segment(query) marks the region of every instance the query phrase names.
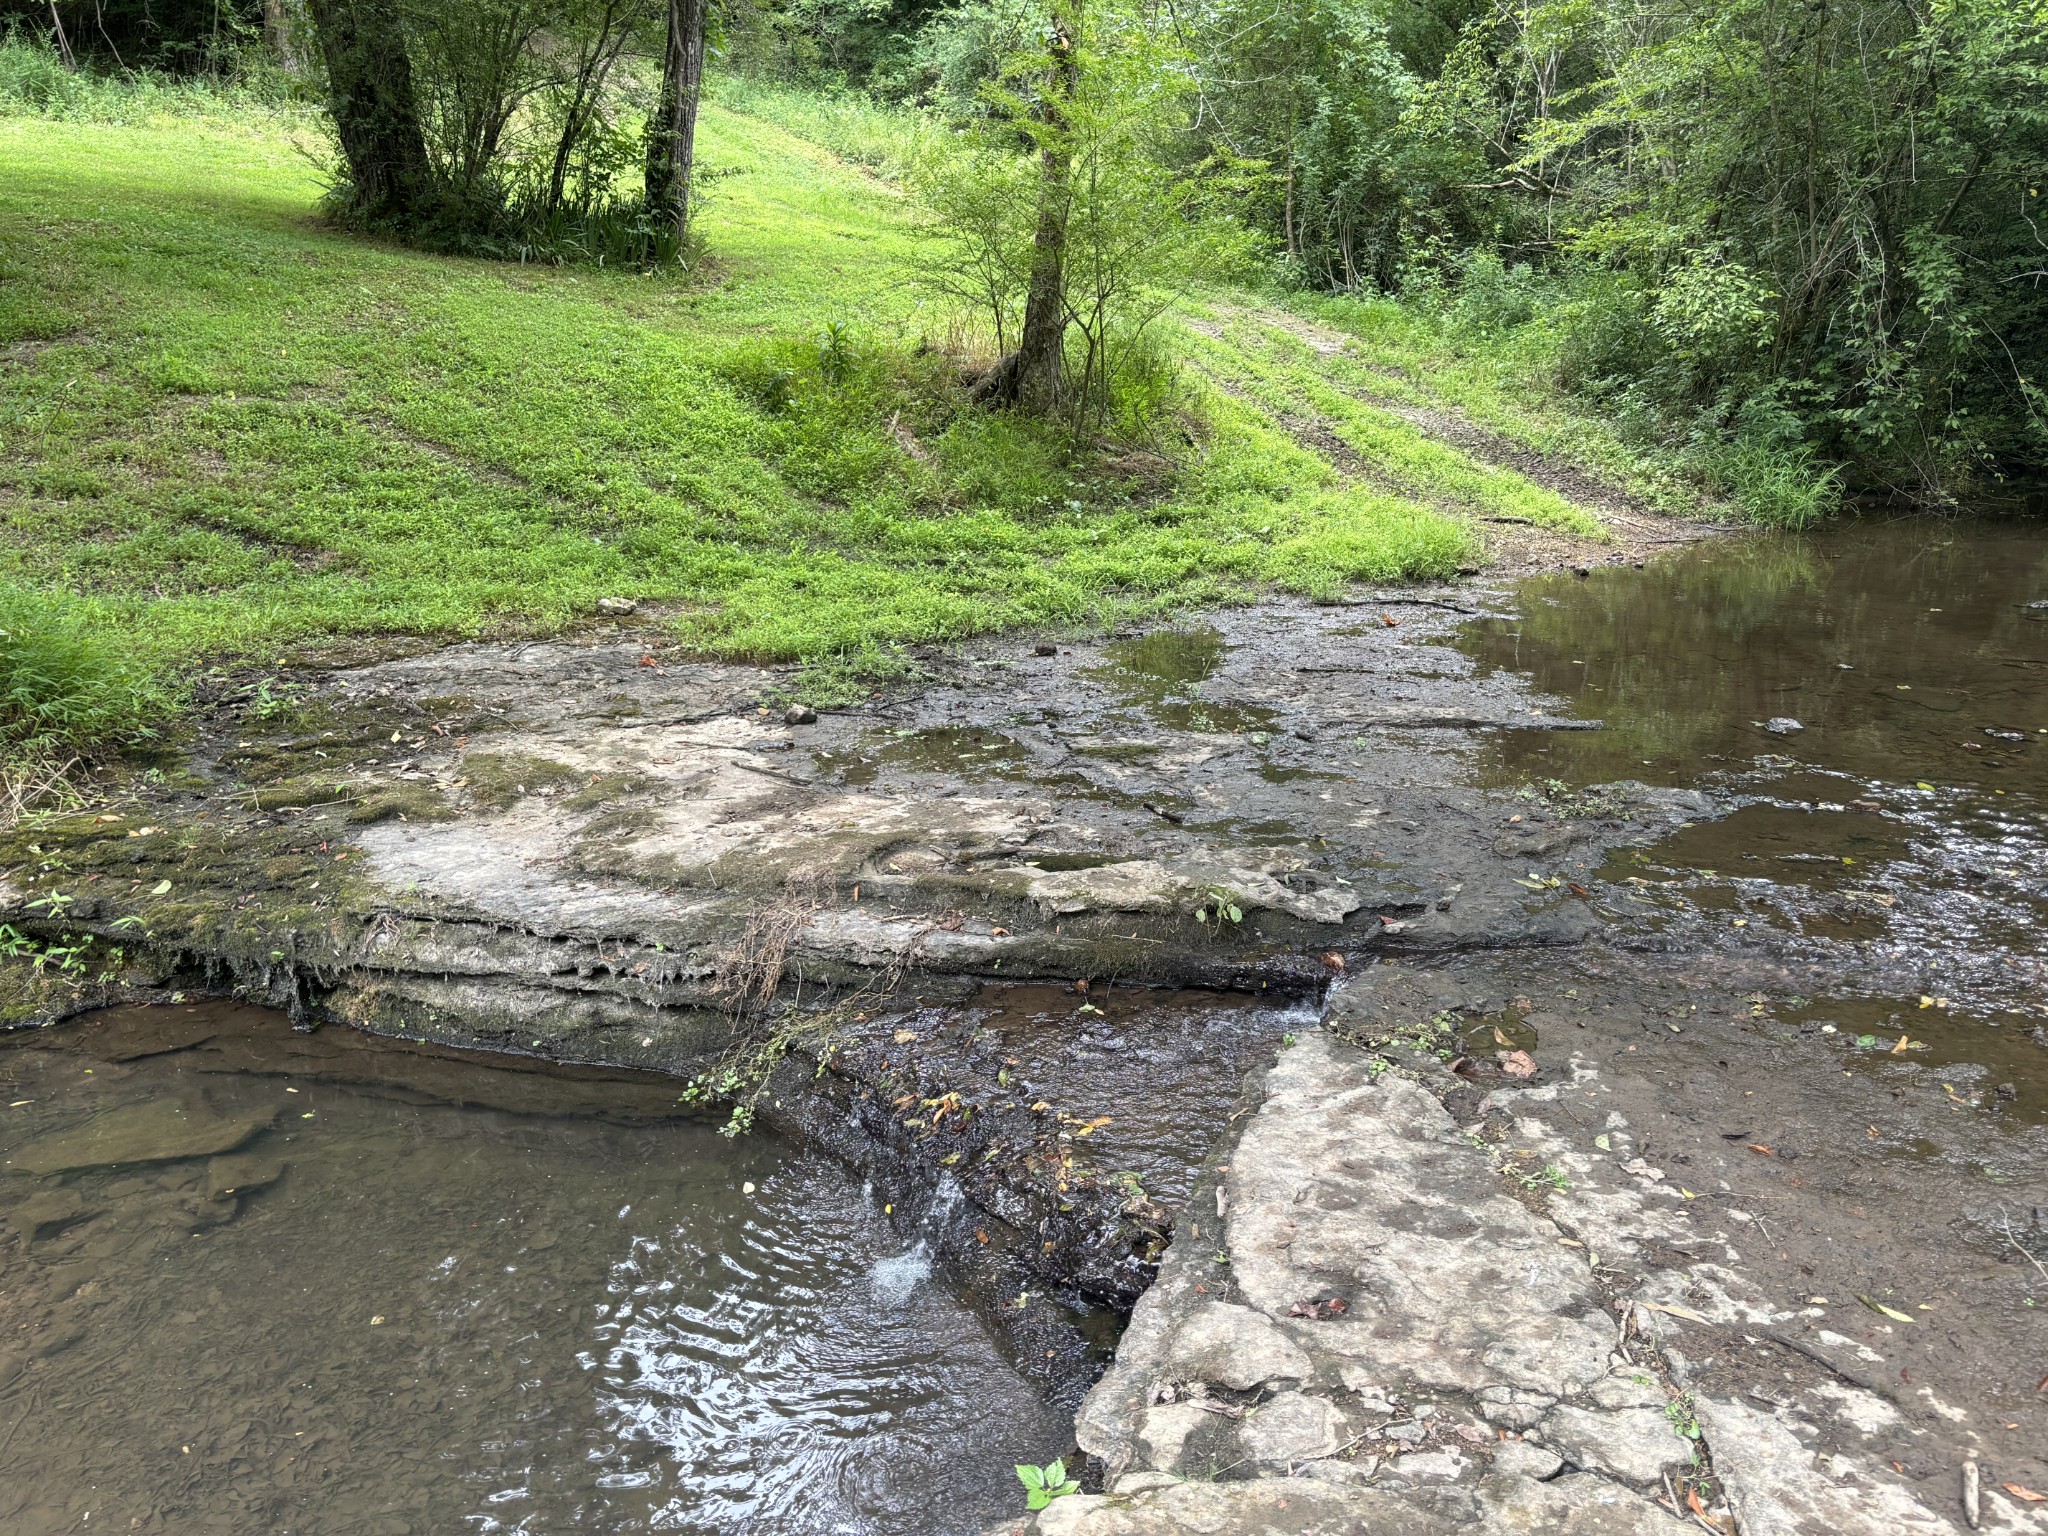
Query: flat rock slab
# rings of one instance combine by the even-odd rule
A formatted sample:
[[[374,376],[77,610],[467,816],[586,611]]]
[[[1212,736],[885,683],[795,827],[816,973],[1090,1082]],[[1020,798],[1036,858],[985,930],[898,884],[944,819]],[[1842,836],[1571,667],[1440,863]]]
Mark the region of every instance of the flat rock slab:
[[[237,1149],[272,1123],[273,1115],[247,1112],[222,1113],[198,1097],[149,1099],[104,1110],[80,1126],[35,1139],[14,1150],[4,1165],[16,1172],[43,1176],[95,1168],[178,1160],[227,1153]]]
[[[1925,1504],[1876,1452],[1843,1446],[1816,1456],[1817,1405],[1791,1393],[1771,1406],[1711,1395],[1669,1325],[1701,1306],[1760,1327],[1784,1320],[1744,1283],[1734,1250],[1690,1231],[1688,1202],[1603,1159],[1574,1155],[1549,1124],[1569,1093],[1578,1114],[1606,1092],[1596,1069],[1575,1058],[1568,1079],[1496,1091],[1461,1125],[1435,1083],[1455,1084],[1430,1050],[1371,1049],[1317,1030],[1280,1054],[1261,1105],[1184,1215],[1154,1288],[1139,1302],[1115,1362],[1078,1415],[1078,1444],[1105,1468],[1111,1494],[1068,1499],[1007,1530],[1044,1536],[1138,1536],[1185,1530],[1234,1535],[1478,1531],[1500,1536],[1645,1536],[1675,1528],[1668,1490],[1706,1481],[1746,1536],[1960,1536],[1962,1521]],[[1392,992],[1363,980],[1334,1002],[1331,1016],[1382,1030],[1444,998]],[[1616,1267],[1599,1255],[1644,1256],[1674,1245],[1707,1251],[1684,1268]],[[2027,1517],[1986,1506],[1984,1530],[2034,1530]]]

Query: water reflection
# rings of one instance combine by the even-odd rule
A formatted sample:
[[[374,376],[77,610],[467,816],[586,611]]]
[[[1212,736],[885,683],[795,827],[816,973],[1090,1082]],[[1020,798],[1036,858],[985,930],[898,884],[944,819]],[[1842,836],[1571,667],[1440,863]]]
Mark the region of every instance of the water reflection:
[[[1696,938],[1788,939],[1810,956],[1919,982],[1994,1009],[2041,969],[2048,918],[2048,542],[2037,525],[1914,521],[1849,526],[1805,537],[1759,536],[1713,541],[1644,570],[1622,568],[1524,583],[1513,616],[1467,625],[1454,642],[1484,667],[1520,671],[1605,728],[1565,736],[1496,732],[1476,747],[1470,771],[1485,783],[1524,785],[1568,803],[1571,788],[1627,779],[1715,788],[1749,802],[1733,814],[1608,861],[1612,911],[1638,930],[1687,928]]]
[[[31,1425],[0,1449],[0,1530],[18,1536],[101,1528],[150,1532],[643,1533],[875,1536],[979,1529],[1016,1507],[1012,1462],[1058,1455],[1072,1430],[1013,1369],[971,1313],[840,1167],[755,1137],[736,1144],[675,1113],[673,1083],[623,1074],[564,1077],[390,1046],[344,1030],[296,1036],[274,1014],[219,1007],[131,1011],[0,1040],[0,1249],[0,1427],[28,1407]],[[118,1167],[78,1165],[85,1125],[126,1160]],[[248,1128],[230,1152],[186,1155]],[[175,1119],[151,1111],[167,1101],[191,1107]]]
[[[1601,732],[1541,739],[1501,732],[1482,755],[1480,772],[1495,784],[1550,777],[1581,785],[1628,778],[1681,786],[1719,768],[1763,767],[1781,775],[1800,765],[1857,780],[1964,787],[2041,797],[2048,788],[2048,608],[2048,547],[2037,527],[1918,521],[1856,526],[1813,536],[1758,536],[1711,542],[1640,571],[1621,567],[1527,582],[1515,617],[1474,622],[1456,643],[1484,667],[1520,671],[1570,702],[1571,713],[1604,721]],[[1797,720],[1801,729],[1777,735],[1767,727],[1771,720]]]

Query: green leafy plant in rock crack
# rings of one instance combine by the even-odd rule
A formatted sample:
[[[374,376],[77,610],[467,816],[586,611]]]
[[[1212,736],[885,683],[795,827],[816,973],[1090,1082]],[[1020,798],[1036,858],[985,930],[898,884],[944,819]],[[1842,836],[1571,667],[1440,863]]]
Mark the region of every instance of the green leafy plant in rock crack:
[[[1015,1473],[1026,1489],[1028,1510],[1035,1511],[1044,1509],[1056,1498],[1079,1492],[1080,1484],[1068,1476],[1064,1460],[1058,1459],[1042,1467],[1026,1464],[1016,1464]]]
[[[1224,887],[1212,885],[1202,889],[1198,894],[1198,905],[1194,913],[1196,922],[1210,929],[1219,936],[1226,923],[1232,925],[1242,924],[1244,916],[1240,896]]]

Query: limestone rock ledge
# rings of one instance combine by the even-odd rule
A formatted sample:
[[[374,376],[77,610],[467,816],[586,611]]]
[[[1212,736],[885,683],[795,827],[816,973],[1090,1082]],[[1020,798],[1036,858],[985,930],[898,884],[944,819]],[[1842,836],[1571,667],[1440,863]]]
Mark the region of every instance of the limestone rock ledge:
[[[1316,1031],[1284,1051],[1266,1079],[1266,1098],[1182,1220],[1157,1282],[1137,1306],[1116,1362],[1088,1398],[1076,1423],[1080,1447],[1100,1463],[1108,1493],[1070,1496],[998,1528],[1003,1536],[1339,1536],[1425,1536],[1455,1531],[1554,1536],[1646,1536],[1704,1524],[1671,1500],[1676,1488],[1706,1486],[1719,1529],[1762,1536],[1960,1536],[1962,1521],[1929,1509],[1873,1456],[1860,1460],[1838,1442],[1816,1455],[1824,1407],[1796,1398],[1768,1407],[1696,1392],[1675,1319],[1701,1315],[1675,1298],[1763,1323],[1732,1262],[1662,1270],[1645,1258],[1685,1220],[1684,1203],[1601,1161],[1570,1158],[1550,1121],[1565,1094],[1597,1102],[1598,1073],[1579,1063],[1570,1083],[1491,1095],[1479,1123],[1461,1128],[1431,1088],[1428,1057],[1401,1062]],[[1501,1155],[1510,1144],[1552,1156],[1566,1189],[1531,1190]]]

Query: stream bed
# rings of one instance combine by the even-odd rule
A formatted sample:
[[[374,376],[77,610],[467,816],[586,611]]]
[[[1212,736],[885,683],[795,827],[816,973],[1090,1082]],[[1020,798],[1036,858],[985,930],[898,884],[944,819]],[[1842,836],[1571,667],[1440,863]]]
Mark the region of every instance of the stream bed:
[[[1072,1424],[1017,1373],[965,1303],[839,1165],[759,1135],[731,1141],[678,1109],[674,1080],[623,1072],[547,1070],[393,1043],[337,1027],[303,1035],[264,1009],[213,1005],[111,1011],[0,1042],[0,1220],[20,1238],[0,1249],[0,1325],[31,1342],[32,1363],[0,1343],[0,1379],[34,1363],[32,1391],[0,1394],[0,1529],[16,1536],[87,1530],[201,1533],[710,1532],[778,1536],[950,1533],[991,1523],[1018,1504],[1013,1462],[1050,1460],[1071,1444]]]
[[[1163,1234],[1235,1115],[1245,1075],[1312,1022],[1315,988],[1413,974],[1417,1020],[1458,1018],[1460,1061],[1529,1052],[1546,1073],[1597,1072],[1648,1156],[1743,1234],[1751,1279],[1850,1335],[1897,1349],[1924,1448],[1959,1411],[1998,1425],[2009,1472],[2048,1488],[2048,549],[2032,528],[1959,521],[1716,539],[1644,567],[1530,578],[1472,614],[1471,595],[1387,597],[1364,614],[1306,603],[972,667],[892,705],[738,743],[604,739],[550,713],[600,690],[692,717],[755,711],[749,679],[666,674],[637,649],[560,648],[537,661],[461,656],[552,753],[617,747],[599,766],[639,799],[604,858],[548,886],[456,878],[496,868],[546,871],[527,837],[590,810],[540,794],[466,820],[381,823],[351,834],[287,805],[259,830],[292,837],[307,874],[358,858],[466,909],[623,931],[667,898],[628,856],[870,820],[847,902],[800,933],[915,934],[950,977],[868,1022],[860,1080],[809,1144],[928,1153],[939,1209],[921,1231],[842,1164],[768,1135],[724,1138],[679,1103],[675,1077],[465,1054],[220,1004],[117,1010],[0,1038],[0,1531],[926,1535],[985,1530],[1020,1506],[1013,1466],[1073,1446],[1073,1382],[987,1321],[1033,1279],[965,1295],[931,1257],[937,1233],[976,1246],[972,1174],[1077,1169]],[[1243,924],[1076,894],[1084,879],[1265,880],[1269,909]],[[1020,976],[981,864],[1054,905]],[[1058,1324],[1097,1363],[1119,1327],[1081,1308]],[[1113,1230],[1126,1301],[1160,1240]],[[565,1060],[621,1048],[566,1023],[547,1047]],[[1777,1390],[1762,1364],[1730,1352],[1730,1393]],[[1880,1341],[1877,1301],[1929,1325]],[[1036,1214],[1020,1229],[1033,1256],[1057,1246]]]

